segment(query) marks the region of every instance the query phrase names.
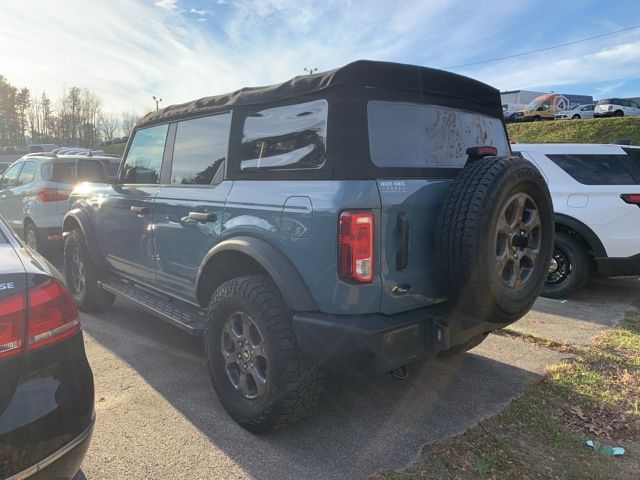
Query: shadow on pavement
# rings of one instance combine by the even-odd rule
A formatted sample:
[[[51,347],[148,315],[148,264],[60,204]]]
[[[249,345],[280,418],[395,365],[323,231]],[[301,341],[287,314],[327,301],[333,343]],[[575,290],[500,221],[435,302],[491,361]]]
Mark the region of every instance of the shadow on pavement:
[[[387,376],[371,379],[330,372],[320,406],[310,418],[286,430],[263,436],[255,436],[238,427],[227,415],[215,396],[207,372],[201,342],[130,304],[119,301],[111,310],[95,315],[82,315],[84,329],[94,340],[132,367],[145,381],[212,442],[205,448],[219,449],[248,475],[262,479],[309,478],[362,478],[380,469],[405,466],[417,456],[422,446],[440,438],[457,433],[499,411],[523,390],[526,380],[535,375],[532,371],[492,359],[491,348],[497,357],[503,358],[498,351],[514,348],[513,358],[524,358],[529,354],[522,348],[533,348],[517,342],[499,344],[490,342],[511,342],[498,337],[489,337],[486,355],[470,353],[443,360],[438,359],[411,367],[408,380],[400,381]],[[162,438],[154,438],[155,448],[162,449]],[[168,450],[167,456],[176,454]]]

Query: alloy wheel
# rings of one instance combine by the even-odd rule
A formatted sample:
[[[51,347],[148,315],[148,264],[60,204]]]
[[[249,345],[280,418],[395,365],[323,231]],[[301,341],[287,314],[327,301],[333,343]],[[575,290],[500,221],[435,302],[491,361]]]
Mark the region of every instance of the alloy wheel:
[[[73,252],[71,259],[71,266],[70,270],[71,278],[71,283],[72,287],[76,294],[81,295],[84,293],[86,286],[86,270],[84,265],[81,261],[77,250]]]
[[[36,234],[33,228],[28,228],[26,233],[26,237],[25,239],[26,243],[32,250],[37,251],[37,239]]]
[[[496,226],[496,272],[503,285],[510,289],[520,289],[532,276],[540,252],[541,242],[541,222],[538,208],[534,200],[525,193],[516,193],[507,199],[500,212]]]
[[[266,390],[268,378],[267,370],[268,358],[264,348],[264,338],[257,324],[246,312],[239,311],[231,314],[227,319],[223,327],[221,338],[221,350],[224,361],[225,371],[228,379],[234,388],[246,399],[255,399],[262,395]]]
[[[563,252],[557,249],[554,249],[547,276],[546,282],[550,284],[557,284],[566,280],[572,272],[571,263]]]

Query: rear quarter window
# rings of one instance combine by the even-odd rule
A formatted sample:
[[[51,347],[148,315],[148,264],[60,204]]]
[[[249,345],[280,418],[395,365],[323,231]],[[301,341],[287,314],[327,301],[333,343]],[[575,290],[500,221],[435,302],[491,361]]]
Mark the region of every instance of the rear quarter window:
[[[632,176],[629,171],[625,168],[624,163],[627,159],[627,155],[600,155],[590,154],[572,155],[556,154],[546,156],[573,178],[581,184],[590,185],[632,185],[637,183]]]
[[[322,168],[326,161],[326,146],[328,102],[323,99],[303,103],[281,106],[249,112],[244,120],[240,158],[240,168],[241,172],[262,171],[284,171],[318,169]]]
[[[431,105],[380,101],[369,101],[367,108],[370,153],[373,162],[377,167],[436,168],[463,167],[467,160],[466,150],[471,147],[480,146],[495,146],[499,155],[508,155],[510,151],[502,120],[472,112]]]

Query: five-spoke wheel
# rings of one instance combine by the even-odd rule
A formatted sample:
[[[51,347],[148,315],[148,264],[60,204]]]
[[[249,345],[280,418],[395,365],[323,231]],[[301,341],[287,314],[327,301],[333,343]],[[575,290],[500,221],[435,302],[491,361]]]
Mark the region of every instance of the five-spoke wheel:
[[[499,214],[496,226],[496,268],[498,276],[505,285],[512,289],[519,289],[531,276],[537,262],[541,244],[541,221],[537,206],[534,200],[525,193],[520,192],[513,195],[506,200]]]
[[[268,363],[264,345],[264,338],[258,326],[253,320],[250,315],[242,311],[238,311],[231,314],[225,322],[221,337],[221,351],[224,361],[226,374],[233,387],[241,393],[245,398],[250,399],[256,398],[264,393],[268,381],[267,367]]]

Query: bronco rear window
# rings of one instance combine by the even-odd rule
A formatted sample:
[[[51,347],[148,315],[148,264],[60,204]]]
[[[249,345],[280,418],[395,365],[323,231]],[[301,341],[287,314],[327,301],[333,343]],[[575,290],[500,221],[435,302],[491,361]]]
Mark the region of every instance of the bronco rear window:
[[[463,167],[467,159],[466,151],[469,147],[480,146],[493,146],[497,148],[499,156],[509,154],[509,146],[502,120],[476,113],[432,105],[379,101],[370,101],[367,108],[370,152],[373,163],[379,167],[425,168],[436,167]]]

